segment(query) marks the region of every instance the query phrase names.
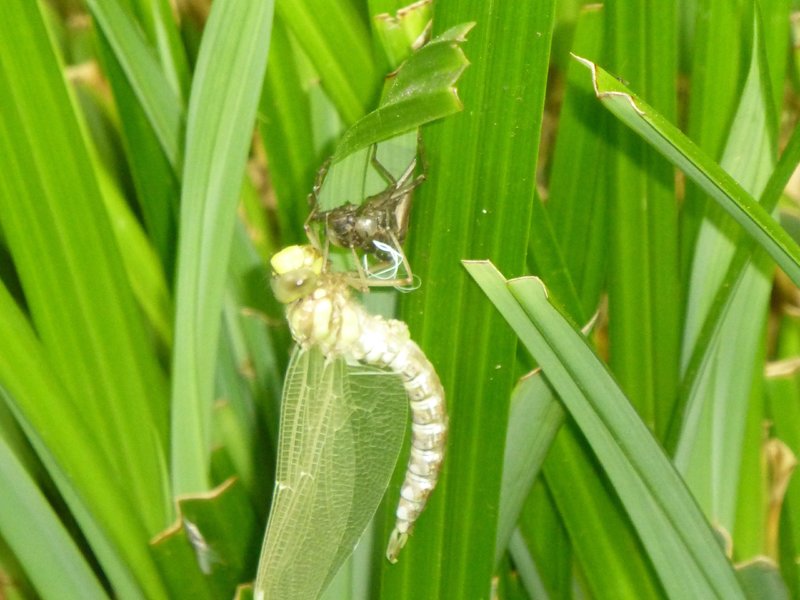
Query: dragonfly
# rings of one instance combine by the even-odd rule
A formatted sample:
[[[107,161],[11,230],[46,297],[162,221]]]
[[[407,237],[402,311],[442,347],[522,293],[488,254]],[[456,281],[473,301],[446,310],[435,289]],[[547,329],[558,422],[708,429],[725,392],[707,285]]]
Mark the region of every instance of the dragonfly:
[[[413,139],[413,155],[397,178],[377,157],[378,144],[369,148],[366,169],[371,168],[380,178],[384,187],[367,197],[360,203],[346,202],[333,206],[328,202],[323,202],[322,193],[330,167],[327,161],[319,170],[309,200],[311,211],[305,223],[305,230],[309,240],[327,259],[330,244],[351,250],[358,279],[358,287],[363,291],[372,286],[406,286],[413,283],[414,275],[402,247],[407,231],[414,190],[425,180],[425,174],[416,174],[416,150],[418,143],[417,134],[412,132],[399,137],[396,141],[408,153],[409,139]],[[370,264],[370,255],[378,259],[378,264]],[[358,250],[363,252],[359,260]]]
[[[381,500],[402,444],[406,405],[410,407],[412,439],[409,459],[396,511],[396,522],[387,544],[386,559],[395,562],[437,482],[444,455],[447,425],[443,388],[433,366],[410,337],[405,323],[371,314],[351,295],[351,283],[345,274],[326,271],[322,254],[312,246],[289,246],[274,256],[272,286],[277,299],[287,305],[287,320],[297,345],[288,370],[284,391],[276,487],[256,583],[256,598],[314,598],[329,582],[339,565],[347,557]]]

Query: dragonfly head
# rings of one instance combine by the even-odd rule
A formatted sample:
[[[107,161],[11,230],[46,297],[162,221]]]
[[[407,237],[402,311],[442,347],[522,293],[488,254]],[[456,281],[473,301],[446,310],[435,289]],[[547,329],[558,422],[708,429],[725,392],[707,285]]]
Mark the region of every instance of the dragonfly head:
[[[307,245],[293,245],[285,248],[274,255],[271,260],[271,264],[273,271],[271,286],[278,301],[287,304],[310,294],[315,288],[323,267],[323,259],[319,252],[314,247]]]

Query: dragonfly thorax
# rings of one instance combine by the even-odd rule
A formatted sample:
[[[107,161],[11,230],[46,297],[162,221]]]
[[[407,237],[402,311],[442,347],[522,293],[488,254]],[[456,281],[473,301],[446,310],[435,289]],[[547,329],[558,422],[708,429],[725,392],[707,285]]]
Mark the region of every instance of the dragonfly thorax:
[[[305,347],[318,346],[325,355],[337,355],[350,353],[361,332],[361,324],[363,309],[351,299],[348,286],[338,278],[323,275],[318,281],[316,289],[308,295],[295,301],[287,307],[287,319],[294,338]]]

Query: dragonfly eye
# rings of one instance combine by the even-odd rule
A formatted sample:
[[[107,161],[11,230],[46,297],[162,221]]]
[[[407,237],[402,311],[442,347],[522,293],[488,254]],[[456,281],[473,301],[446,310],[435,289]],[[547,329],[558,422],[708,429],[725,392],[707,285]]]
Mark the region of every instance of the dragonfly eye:
[[[274,274],[271,281],[271,285],[274,294],[277,300],[282,303],[287,304],[310,294],[316,286],[318,278],[318,274],[311,269],[304,268],[281,274]]]
[[[271,260],[273,271],[271,286],[276,298],[283,303],[289,303],[311,293],[317,284],[318,277],[322,270],[322,258],[318,251],[310,246],[290,246],[275,254]]]

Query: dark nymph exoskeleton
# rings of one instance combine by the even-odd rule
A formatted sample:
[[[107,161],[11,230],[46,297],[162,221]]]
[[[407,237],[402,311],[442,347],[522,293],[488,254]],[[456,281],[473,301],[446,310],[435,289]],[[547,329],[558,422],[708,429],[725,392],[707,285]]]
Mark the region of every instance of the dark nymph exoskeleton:
[[[329,244],[351,250],[355,263],[357,286],[363,289],[373,286],[407,286],[413,282],[413,273],[401,246],[406,236],[414,189],[424,180],[425,174],[415,175],[417,161],[415,157],[397,179],[377,160],[374,147],[370,159],[371,165],[387,184],[385,189],[364,199],[360,205],[348,202],[329,210],[320,210],[319,194],[328,170],[328,162],[320,169],[312,192],[309,196],[311,212],[305,224],[305,229],[311,243],[320,250],[327,259]],[[325,242],[321,243],[318,228],[322,231]]]

